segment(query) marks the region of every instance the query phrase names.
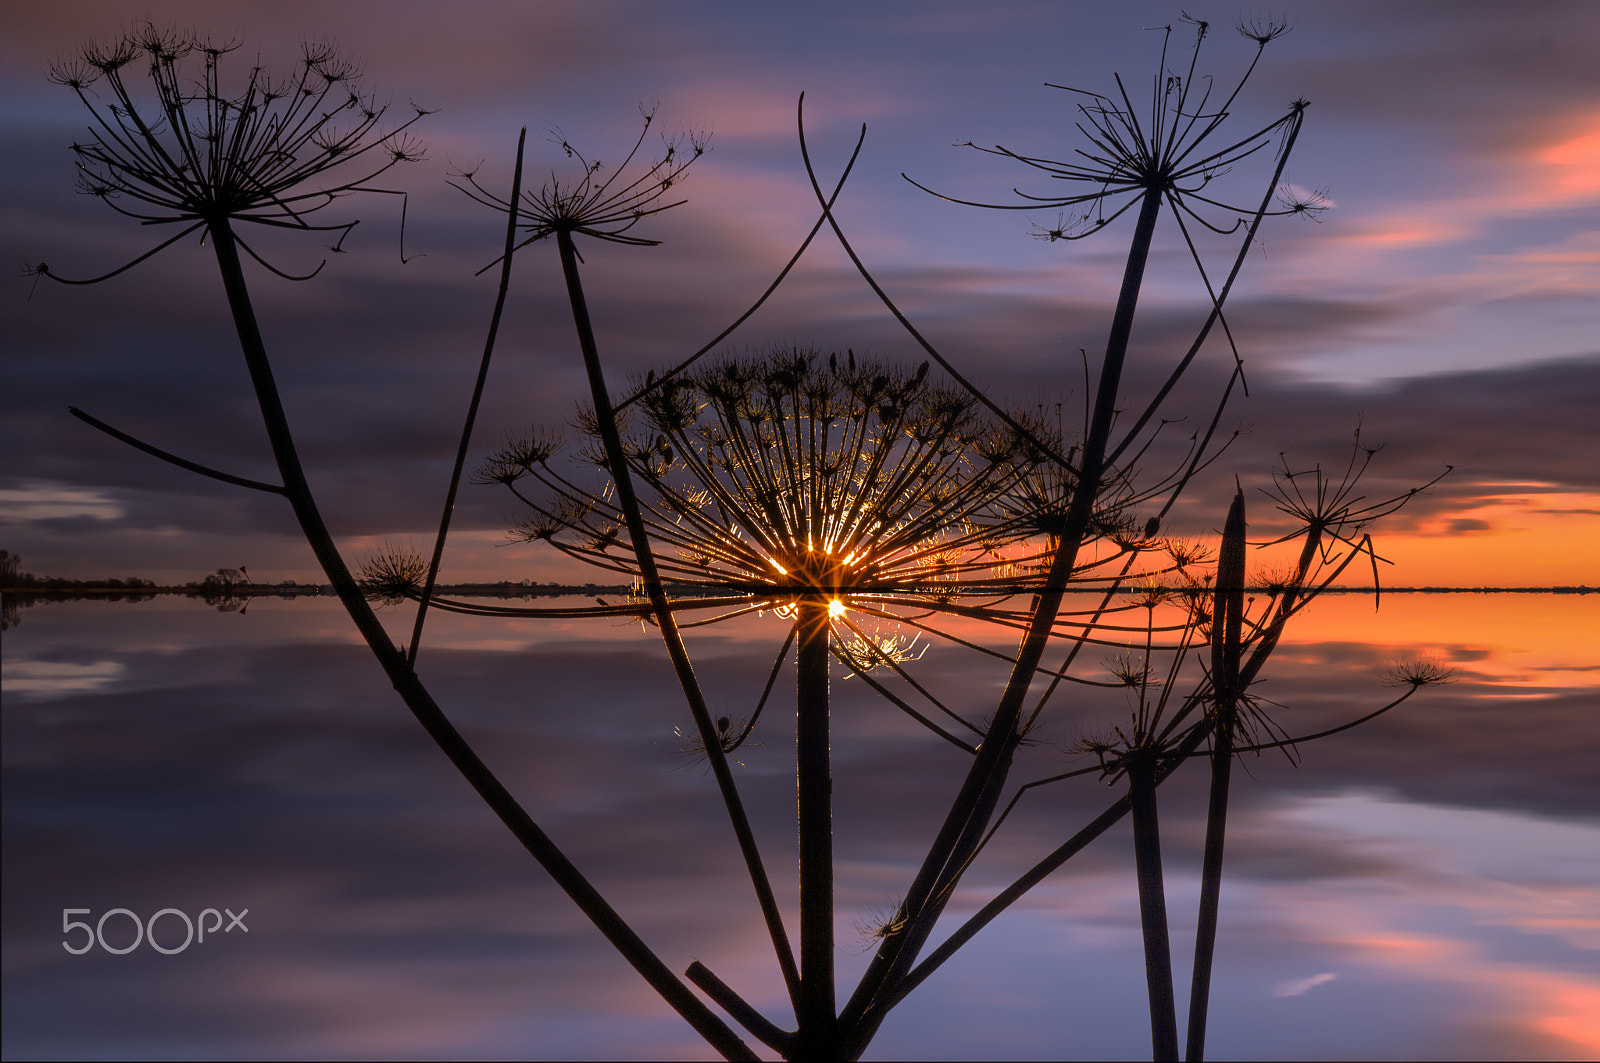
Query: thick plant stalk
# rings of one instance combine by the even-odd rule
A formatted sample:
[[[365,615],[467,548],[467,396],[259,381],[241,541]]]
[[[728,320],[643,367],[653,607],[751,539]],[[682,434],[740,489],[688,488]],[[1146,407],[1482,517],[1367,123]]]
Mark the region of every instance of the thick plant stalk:
[[[809,596],[800,601],[797,683],[797,794],[799,845],[801,998],[796,1058],[813,1059],[837,1058],[834,961],[833,853],[829,745],[829,603],[820,596]]]
[[[1162,190],[1156,186],[1146,191],[1129,250],[1125,272],[1101,370],[1094,410],[1080,465],[1081,472],[1044,588],[1040,591],[1013,670],[990,727],[960,791],[900,910],[908,919],[906,932],[885,940],[842,1015],[850,1058],[860,1054],[888,1012],[879,999],[894,997],[897,982],[909,971],[951,894],[968,857],[980,842],[1010,767],[1017,723],[1030,685],[1046,647],[1080,548],[1092,519],[1143,276],[1162,200]]]
[[[518,211],[521,189],[526,131],[525,126],[520,132],[509,204],[505,246],[502,259],[499,285],[479,369],[465,419],[444,503],[436,540],[414,622],[412,637],[407,652],[407,661],[414,666],[419,649],[425,620],[441,563],[459,486],[478,411],[485,386],[508,293],[517,231]]]
[[[1203,1060],[1211,975],[1213,967],[1219,909],[1229,787],[1239,697],[1246,535],[1245,500],[1240,490],[1230,506],[1220,551],[1214,609],[1211,670],[1215,704],[1210,791],[1200,901],[1188,1017],[1185,1059],[1194,1063]]]
[[[338,551],[306,481],[253,310],[233,234],[226,218],[210,222],[210,233],[236,329],[284,488],[307,542],[351,618],[411,712],[454,765],[547,872],[645,980],[716,1050],[729,1060],[753,1060],[758,1058],[741,1039],[666,967],[515,800],[446,717],[383,628]]]
[[[1158,779],[1155,757],[1142,752],[1134,756],[1128,768],[1142,934],[1144,946],[1153,1058],[1158,1063],[1178,1060],[1177,1028],[1161,855],[1156,793]]]
[[[590,385],[596,420],[601,432],[619,507],[623,513],[638,562],[640,578],[674,669],[678,677],[728,813],[797,1014],[801,997],[801,978],[749,821],[736,787],[718,731],[701,690],[665,592],[647,536],[599,358],[571,232],[559,230],[556,237],[573,316]]]

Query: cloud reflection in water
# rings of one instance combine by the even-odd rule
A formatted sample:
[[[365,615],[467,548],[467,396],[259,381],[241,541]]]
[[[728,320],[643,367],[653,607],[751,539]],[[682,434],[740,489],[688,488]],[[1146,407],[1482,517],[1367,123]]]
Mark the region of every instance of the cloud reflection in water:
[[[53,604],[31,610],[5,641],[5,1054],[32,1057],[699,1057],[704,1049],[604,945],[432,750],[355,645],[322,637],[336,625],[328,601],[259,599],[246,616],[220,616],[191,601]],[[1382,664],[1430,633],[1460,665],[1463,679],[1370,726],[1307,749],[1299,771],[1273,756],[1249,761],[1230,848],[1212,1028],[1219,1057],[1592,1057],[1600,1048],[1600,809],[1591,780],[1600,725],[1592,711],[1600,676],[1583,669],[1577,632],[1592,624],[1592,598],[1393,596],[1374,617],[1369,601],[1330,599],[1286,651],[1265,692],[1312,726],[1376,703]],[[481,647],[471,620],[442,622],[427,668],[442,700],[511,786],[658,950],[679,967],[698,957],[777,1016],[783,995],[708,780],[681,765],[672,731],[684,716],[657,644],[635,626],[575,625]],[[1090,848],[912,996],[885,1027],[875,1053],[899,1058],[1087,1058],[1139,1054],[1144,1006],[1129,839],[1119,832]],[[841,935],[902,889],[961,755],[846,684],[836,685]],[[68,955],[59,947],[61,908],[199,909],[250,907],[250,934],[215,937],[180,954]],[[1110,797],[1089,780],[1023,804],[953,907],[957,916]],[[792,757],[780,728],[742,752],[756,830],[776,867],[793,834]],[[693,645],[714,705],[733,707],[759,694],[776,628],[755,622]],[[1203,826],[1200,776],[1166,790],[1175,950],[1187,950]],[[1075,726],[1058,720],[1029,755],[1034,777],[1057,769]],[[947,655],[956,700],[988,699],[990,680]],[[838,962],[846,980],[867,960],[844,947]],[[83,673],[94,685],[36,686]]]

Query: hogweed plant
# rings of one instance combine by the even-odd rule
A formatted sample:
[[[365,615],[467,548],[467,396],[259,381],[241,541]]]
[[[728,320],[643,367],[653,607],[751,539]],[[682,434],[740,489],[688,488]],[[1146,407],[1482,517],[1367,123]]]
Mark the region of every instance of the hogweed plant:
[[[852,246],[833,210],[852,161],[829,194],[818,180],[801,120],[799,145],[820,213],[811,233],[764,293],[711,342],[618,400],[609,390],[583,285],[579,238],[642,248],[656,243],[638,227],[681,202],[675,191],[708,142],[690,135],[643,159],[654,112],[620,167],[605,167],[558,140],[574,175],[523,188],[525,130],[505,196],[471,170],[452,183],[506,220],[500,281],[430,560],[390,550],[354,578],[323,522],[280,400],[238,249],[282,279],[306,279],[271,265],[236,233],[243,223],[347,236],[355,222],[323,223],[313,217],[349,194],[396,192],[373,182],[421,152],[407,132],[422,110],[393,126],[331,49],[309,47],[287,79],[253,68],[228,81],[225,46],[145,25],[52,71],[92,112],[91,142],[77,146],[82,189],[143,224],[180,226],[178,234],[96,280],[110,279],[197,231],[212,245],[281,482],[251,481],[172,454],[75,410],[84,421],[160,459],[235,486],[284,496],[339,598],[409,710],[503,822],[626,960],[724,1058],[757,1059],[745,1040],[649,947],[486,767],[428,692],[415,667],[429,607],[521,619],[589,615],[640,618],[660,634],[693,724],[685,733],[717,786],[793,1010],[793,1029],[765,1015],[698,961],[684,977],[754,1037],[788,1060],[857,1060],[892,1009],[995,917],[1131,813],[1154,1057],[1177,1059],[1177,1032],[1157,802],[1159,785],[1194,759],[1210,764],[1211,783],[1187,1055],[1202,1058],[1232,760],[1329,736],[1387,711],[1445,675],[1428,665],[1398,671],[1399,695],[1363,717],[1313,734],[1292,734],[1288,714],[1251,691],[1289,621],[1357,560],[1380,561],[1365,528],[1416,493],[1370,503],[1355,488],[1372,452],[1359,443],[1342,475],[1284,469],[1267,492],[1302,541],[1297,565],[1249,592],[1244,494],[1235,495],[1217,556],[1160,533],[1176,500],[1227,447],[1220,420],[1243,370],[1223,309],[1261,224],[1271,214],[1313,214],[1315,201],[1274,203],[1307,103],[1242,138],[1224,132],[1229,111],[1280,25],[1241,25],[1256,54],[1224,99],[1195,71],[1207,24],[1195,22],[1195,50],[1181,71],[1168,70],[1166,45],[1146,102],[1078,90],[1085,146],[1067,163],[1003,148],[985,149],[1080,190],[996,206],[1061,211],[1057,225],[1038,234],[1071,246],[1138,208],[1093,398],[1073,430],[985,395],[901,311]],[[518,254],[553,241],[590,390],[575,449],[540,433],[507,444],[481,466],[477,480],[507,488],[526,508],[515,534],[611,572],[636,588],[629,601],[578,608],[525,608],[440,599],[435,586]],[[835,983],[833,811],[829,673],[833,662],[962,755],[961,779],[918,867],[866,935],[874,955],[842,1004]],[[914,370],[806,350],[696,364],[770,297],[824,225],[928,360]],[[795,655],[798,950],[775,896],[731,757],[754,733],[791,649]],[[1126,791],[929,949],[934,930],[968,871],[1020,802],[1043,788],[1095,774]],[[1153,396],[1134,404],[1122,384],[1146,264],[1163,209],[1175,222],[1207,296],[1205,317]],[[775,613],[785,633],[763,693],[746,717],[712,714],[682,629],[755,613]],[[1129,722],[1077,746],[1089,765],[1012,786],[1015,755],[1047,726],[1080,718],[1088,687],[1125,691]],[[1167,401],[1219,325],[1233,368],[1210,416],[1171,467],[1151,469]],[[959,704],[918,666],[924,651],[995,666],[1002,693],[986,715]],[[1259,200],[1232,206],[1210,187],[1221,172],[1258,159],[1271,171]],[[369,598],[418,602],[409,645],[396,645],[378,621]],[[1218,283],[1191,234],[1191,224],[1240,242]],[[1016,644],[1006,653],[971,635],[973,624]]]

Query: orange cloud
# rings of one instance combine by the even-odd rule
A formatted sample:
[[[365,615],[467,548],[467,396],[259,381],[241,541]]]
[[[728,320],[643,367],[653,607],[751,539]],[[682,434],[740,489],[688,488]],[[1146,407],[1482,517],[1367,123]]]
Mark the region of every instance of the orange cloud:
[[[1347,246],[1388,249],[1434,246],[1467,238],[1472,235],[1472,228],[1452,217],[1429,214],[1397,214],[1375,219],[1364,226],[1359,226],[1335,238],[1338,242]]]
[[[1592,121],[1596,128],[1587,133],[1553,146],[1535,154],[1535,160],[1549,169],[1545,175],[1553,192],[1574,198],[1586,198],[1600,193],[1600,117]]]
[[[1558,983],[1546,989],[1544,1009],[1550,1013],[1535,1019],[1534,1026],[1544,1032],[1571,1041],[1591,1052],[1600,1053],[1600,989],[1588,986]]]
[[[1434,964],[1463,958],[1469,951],[1463,943],[1451,940],[1413,935],[1383,933],[1339,938],[1336,943],[1349,948],[1373,954],[1383,963]]]
[[[1418,936],[1376,935],[1344,939],[1338,943],[1368,954],[1366,958],[1386,966],[1401,964],[1415,969],[1406,975],[1481,987],[1491,991],[1516,1025],[1567,1041],[1584,1053],[1600,1052],[1600,986],[1574,976],[1499,964],[1477,955],[1478,950],[1461,942]]]

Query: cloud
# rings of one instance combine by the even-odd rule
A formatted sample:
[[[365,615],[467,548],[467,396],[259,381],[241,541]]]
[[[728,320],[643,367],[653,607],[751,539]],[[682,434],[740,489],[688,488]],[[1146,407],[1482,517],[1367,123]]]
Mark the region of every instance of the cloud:
[[[1386,216],[1369,217],[1358,226],[1319,241],[1321,245],[1383,248],[1420,247],[1464,242],[1497,220],[1568,210],[1592,205],[1600,196],[1600,112],[1571,119],[1571,127],[1554,133],[1556,140],[1480,166],[1477,177],[1455,193],[1430,197],[1421,203]],[[1557,261],[1587,262],[1593,257],[1584,250],[1559,255]],[[1576,233],[1582,244],[1593,243],[1594,231]],[[1540,261],[1540,256],[1503,259],[1503,261]]]
[[[0,491],[0,523],[8,524],[85,517],[100,521],[117,520],[125,515],[125,510],[119,502],[96,490],[75,489],[64,485],[35,484],[24,488]]]
[[[242,1042],[271,1055],[383,1054],[402,1039],[483,1056],[534,1043],[542,1054],[582,1055],[581,1045],[689,1042],[418,732],[331,600],[258,601],[246,618],[171,599],[113,610],[98,603],[43,604],[23,621],[36,645],[90,642],[111,652],[23,659],[127,666],[117,683],[7,707],[7,951],[28,1000],[26,1042],[165,1045],[164,1054],[227,1056]],[[1230,956],[1217,984],[1247,1000],[1312,972],[1339,972],[1336,986],[1281,1001],[1297,1037],[1369,992],[1405,1011],[1362,1026],[1377,1041],[1408,1030],[1444,1044],[1486,1013],[1504,1019],[1514,1044],[1582,1016],[1584,985],[1544,961],[1592,938],[1594,826],[1573,820],[1592,813],[1593,683],[1509,710],[1503,693],[1551,691],[1548,672],[1510,687],[1499,648],[1467,678],[1370,725],[1304,749],[1299,770],[1274,755],[1249,760],[1235,792],[1225,910]],[[440,616],[418,663],[454,721],[542,824],[663,957],[680,966],[694,956],[775,1007],[784,997],[713,785],[675,757],[683,711],[657,637],[630,627],[562,622],[511,628],[504,646],[473,647],[481,622]],[[904,887],[943,810],[929,795],[958,780],[967,760],[853,682],[834,684],[841,925]],[[1032,940],[1040,969],[1105,985],[1126,964],[1129,988],[1109,994],[1102,1017],[1139,1009],[1138,921],[1124,824],[1080,856],[973,946],[999,950],[960,956],[926,988],[946,1011],[1018,969],[1008,932]],[[1368,602],[1351,602],[1343,641],[1302,626],[1270,666],[1264,691],[1287,726],[1343,721],[1385,695],[1376,672],[1417,627],[1456,644],[1456,631],[1414,624],[1389,600],[1375,622]],[[94,980],[62,953],[45,915],[65,896],[99,910],[249,906],[249,944],[154,968],[130,963]],[[1092,778],[1030,790],[967,879],[960,905],[984,899],[1118,796]],[[769,615],[688,633],[713,711],[748,711],[763,687],[787,624]],[[738,775],[771,868],[793,851],[793,735],[769,709],[767,732],[741,751]],[[1204,826],[1204,770],[1178,776],[1162,793],[1173,905],[1189,904]],[[1064,701],[1014,767],[1018,782],[1061,772],[1074,729],[1125,717],[1121,692]],[[941,643],[916,668],[958,708],[992,705],[1006,665]],[[1535,623],[1498,601],[1506,626],[1540,642],[1582,637],[1571,611]],[[1515,962],[1471,948],[1485,925],[1520,942]],[[1061,1010],[1056,993],[1037,1006],[1012,1001],[1027,1032]],[[1588,664],[1580,649],[1554,647],[1549,662]],[[1448,599],[1440,615],[1462,617],[1475,600]],[[1418,910],[1466,915],[1417,927]],[[1464,955],[1476,975],[1452,982],[1450,970]],[[70,1022],[92,1000],[97,1024]],[[383,617],[404,638],[406,615]],[[1272,1036],[1250,1021],[1249,1044]],[[904,1042],[886,1026],[884,1052]]]
[[[1302,996],[1313,988],[1337,979],[1337,973],[1327,972],[1308,977],[1281,982],[1272,989],[1272,997],[1285,998]]]
[[[1533,161],[1547,168],[1542,181],[1549,190],[1547,199],[1557,202],[1585,202],[1600,196],[1600,114],[1584,122],[1591,128],[1533,153]]]
[[[118,660],[103,660],[84,663],[8,658],[0,666],[0,672],[7,695],[19,695],[33,702],[72,695],[104,691],[124,677],[127,667]]]

